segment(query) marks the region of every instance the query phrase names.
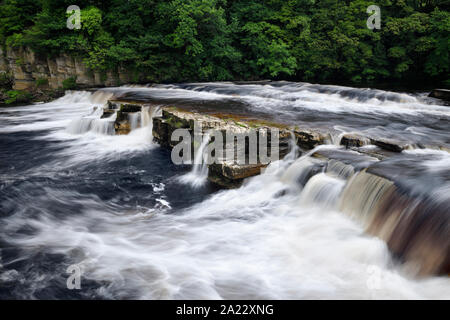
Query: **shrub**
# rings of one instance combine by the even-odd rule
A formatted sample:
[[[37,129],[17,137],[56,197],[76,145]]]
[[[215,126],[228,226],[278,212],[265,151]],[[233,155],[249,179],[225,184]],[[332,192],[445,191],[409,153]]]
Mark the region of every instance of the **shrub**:
[[[66,79],[65,79],[62,84],[63,84],[63,89],[66,90],[72,90],[77,88],[76,79],[76,77],[70,77]]]
[[[31,94],[25,91],[15,90],[11,90],[6,92],[7,97],[8,97],[5,102],[7,104],[25,103],[30,102],[32,98]]]
[[[10,74],[6,73],[0,73],[0,88],[9,90],[12,89],[13,82],[14,82],[13,78]]]

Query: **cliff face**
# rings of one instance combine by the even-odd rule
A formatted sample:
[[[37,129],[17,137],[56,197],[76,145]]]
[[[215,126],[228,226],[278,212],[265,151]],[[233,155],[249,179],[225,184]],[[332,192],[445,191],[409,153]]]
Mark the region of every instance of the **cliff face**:
[[[12,74],[14,78],[14,89],[19,90],[24,90],[34,88],[37,79],[47,79],[49,88],[56,89],[61,87],[64,80],[72,77],[76,77],[76,83],[80,86],[84,87],[97,86],[116,86],[130,81],[130,74],[121,69],[117,72],[107,72],[103,74],[97,72],[93,72],[87,68],[80,58],[72,57],[66,54],[57,57],[51,58],[39,55],[28,48],[6,48],[6,51],[0,47],[0,72],[7,72]]]

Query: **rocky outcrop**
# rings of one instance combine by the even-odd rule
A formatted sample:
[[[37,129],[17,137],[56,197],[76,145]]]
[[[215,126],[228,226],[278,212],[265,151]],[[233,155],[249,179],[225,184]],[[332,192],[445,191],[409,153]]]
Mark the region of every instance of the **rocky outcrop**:
[[[118,108],[116,120],[114,125],[116,134],[122,135],[124,134],[128,134],[131,130],[131,124],[129,120],[131,114],[137,113],[142,111],[142,105],[128,104],[121,104]]]
[[[143,104],[132,104],[124,102],[119,101],[109,100],[106,106],[103,110],[102,119],[110,118],[115,115],[116,117],[114,123],[115,134],[120,135],[124,135],[129,134],[131,130],[130,115],[141,113],[143,109]]]
[[[344,134],[341,138],[340,144],[348,148],[355,147],[359,148],[371,144],[378,147],[384,150],[394,152],[401,152],[404,150],[412,149],[413,148],[412,144],[405,141],[401,141],[394,139],[390,139],[370,137],[365,137],[354,133]],[[425,147],[424,145],[420,147]]]
[[[221,117],[200,114],[175,108],[164,108],[162,112],[162,116],[153,118],[153,135],[156,142],[163,146],[172,148],[180,142],[171,140],[172,134],[176,129],[187,129],[190,133],[192,137],[192,149],[195,148],[194,130],[195,122],[201,123],[201,134],[206,135],[208,131],[213,131],[217,134],[221,135],[224,142],[223,154],[225,155],[231,150],[235,156],[234,159],[219,159],[209,166],[208,179],[212,182],[226,188],[232,188],[240,186],[245,178],[260,174],[261,170],[269,164],[257,157],[257,163],[253,163],[249,161],[249,146],[246,142],[244,151],[246,163],[239,162],[237,158],[239,145],[236,142],[231,144],[226,144],[226,140],[227,134],[246,137],[254,133],[258,141],[266,134],[264,138],[267,143],[268,152],[267,155],[270,156],[271,141],[271,134],[276,130],[279,134],[278,144],[280,158],[284,157],[289,151],[289,143],[294,137],[290,128],[281,128],[273,127],[254,121],[245,121],[234,119],[225,115]],[[306,145],[312,145],[319,142],[313,142],[320,137],[308,132],[297,129],[295,138],[298,143]],[[255,149],[259,155],[259,149]],[[233,148],[229,150],[226,148]]]
[[[63,86],[63,81],[69,78],[76,78],[77,85],[81,87],[102,86],[115,86],[129,82],[130,76],[126,70],[120,69],[115,72],[109,71],[105,73],[93,72],[86,67],[81,58],[73,57],[65,54],[55,57],[51,57],[40,55],[28,48],[7,48],[5,52],[0,48],[0,71],[12,74],[14,78],[14,90],[27,90],[35,87],[40,80],[46,80],[48,87],[54,89],[59,88]]]
[[[329,134],[322,132],[318,130],[314,130],[306,128],[304,129],[297,127],[293,127],[295,128],[290,128],[294,135],[297,146],[304,150],[310,150],[319,145],[325,144],[329,139]]]
[[[438,98],[443,100],[450,101],[450,90],[448,89],[435,89],[428,95],[431,97]]]
[[[345,181],[336,204],[340,211],[359,221],[365,228],[367,232],[385,241],[395,258],[404,263],[415,272],[421,275],[450,273],[450,203],[444,198],[440,199],[435,197],[440,191],[436,189],[448,182],[450,178],[437,171],[430,172],[416,164],[427,159],[417,159],[418,155],[401,153],[408,145],[398,141],[370,138],[355,134],[344,134],[339,143],[347,148],[319,148],[311,155],[318,166],[299,181],[304,186],[310,178],[321,172]],[[281,159],[290,151],[293,143],[305,152],[330,141],[330,134],[317,129],[282,126],[261,121],[244,119],[231,115],[208,115],[172,107],[164,107],[161,116],[153,117],[153,138],[163,147],[174,148],[180,141],[172,141],[172,133],[178,129],[186,129],[191,137],[191,152],[199,145],[193,136],[197,129],[203,138],[212,132],[220,134],[225,142],[227,133],[249,135],[251,130],[256,130],[258,142],[263,131],[268,137],[276,130],[279,134],[278,145]],[[208,166],[208,180],[224,188],[235,188],[241,186],[244,179],[260,174],[267,164],[260,161],[258,156],[258,162],[254,164],[238,162],[236,158],[228,159],[219,159]],[[110,102],[104,116],[108,113],[117,112],[116,133],[127,130],[127,114],[140,112],[142,105]],[[237,153],[238,146],[224,144],[224,155],[231,148]],[[249,155],[249,146],[245,144],[245,156]],[[369,144],[373,145],[369,148],[364,147]]]

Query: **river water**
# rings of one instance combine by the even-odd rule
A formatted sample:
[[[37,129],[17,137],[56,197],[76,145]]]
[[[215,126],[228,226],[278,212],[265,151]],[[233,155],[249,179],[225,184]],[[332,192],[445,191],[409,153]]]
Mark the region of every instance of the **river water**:
[[[150,113],[139,116],[146,121],[133,120],[133,131],[127,136],[112,135],[110,119],[100,119],[99,109],[114,95],[153,103],[152,109],[165,104],[185,105],[205,111],[221,110],[291,122],[334,128],[338,132],[368,132],[382,136],[392,136],[418,144],[448,146],[450,109],[434,99],[426,98],[424,94],[391,93],[386,91],[290,83],[254,84],[211,83],[110,88],[94,92],[69,92],[63,97],[50,103],[0,109],[0,298],[77,299],[450,299],[450,279],[445,276],[418,276],[391,254],[383,240],[365,233],[365,224],[342,211],[342,195],[348,183],[344,174],[310,173],[321,164],[307,154],[297,157],[294,148],[288,157],[269,167],[264,174],[250,179],[239,189],[221,190],[209,183],[188,183],[186,177],[197,172],[204,177],[204,169],[172,165],[169,151],[152,143]],[[416,157],[431,177],[448,177],[450,160],[446,151],[418,149],[407,151],[406,157]],[[70,264],[82,269],[81,290],[68,290],[66,283]],[[434,196],[448,203],[450,182],[441,179],[432,186]],[[337,150],[337,145],[318,147],[326,151]]]

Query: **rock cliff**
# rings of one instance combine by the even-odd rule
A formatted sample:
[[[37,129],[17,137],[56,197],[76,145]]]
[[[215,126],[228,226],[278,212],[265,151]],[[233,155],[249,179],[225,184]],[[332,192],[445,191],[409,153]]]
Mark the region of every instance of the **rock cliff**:
[[[119,68],[116,72],[109,71],[104,73],[94,72],[88,69],[83,62],[81,58],[73,57],[65,54],[55,57],[42,56],[27,48],[0,48],[0,72],[6,72],[12,74],[14,81],[14,90],[23,90],[32,89],[40,79],[45,79],[50,89],[56,89],[63,86],[63,81],[69,78],[75,78],[78,86],[82,87],[105,86],[116,86],[130,81],[130,74],[124,70]]]

